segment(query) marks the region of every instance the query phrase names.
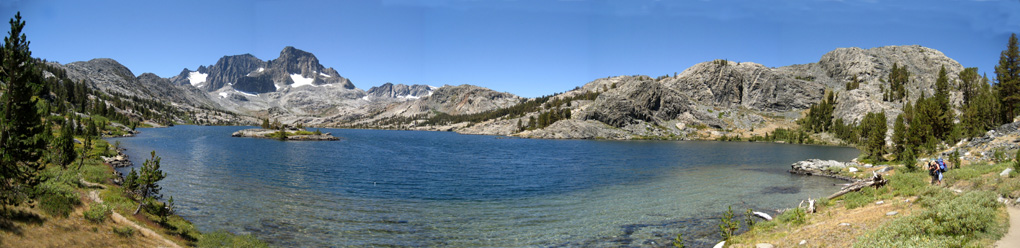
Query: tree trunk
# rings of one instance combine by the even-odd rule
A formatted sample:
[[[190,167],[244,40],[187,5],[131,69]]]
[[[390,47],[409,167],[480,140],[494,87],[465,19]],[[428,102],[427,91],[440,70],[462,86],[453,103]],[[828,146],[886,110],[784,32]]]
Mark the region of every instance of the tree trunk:
[[[136,209],[133,214],[136,215],[139,213],[143,205],[144,205],[144,201],[141,201]]]
[[[864,188],[873,186],[878,187],[884,185],[888,180],[883,179],[881,175],[875,174],[875,176],[868,180],[864,180],[855,182],[845,187],[840,191],[831,195],[826,199],[832,199],[854,191],[857,191]]]

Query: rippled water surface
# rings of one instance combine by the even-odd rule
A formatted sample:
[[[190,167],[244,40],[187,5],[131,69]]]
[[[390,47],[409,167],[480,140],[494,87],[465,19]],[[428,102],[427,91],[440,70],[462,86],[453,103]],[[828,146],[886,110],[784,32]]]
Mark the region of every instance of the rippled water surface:
[[[790,175],[786,171],[791,163],[808,158],[849,160],[858,154],[857,150],[848,148],[733,142],[699,142],[538,140],[458,134],[443,132],[322,129],[344,139],[337,142],[282,142],[273,140],[229,137],[232,132],[246,127],[179,126],[168,128],[144,129],[138,137],[110,139],[120,141],[135,164],[140,166],[150,151],[155,150],[168,177],[162,182],[164,194],[174,196],[179,214],[195,223],[201,231],[223,229],[238,233],[252,233],[279,246],[664,246],[680,231],[695,245],[702,246],[716,240],[716,218],[731,204],[739,214],[748,208],[777,209],[796,205],[803,198],[825,196],[839,188],[832,179]]]

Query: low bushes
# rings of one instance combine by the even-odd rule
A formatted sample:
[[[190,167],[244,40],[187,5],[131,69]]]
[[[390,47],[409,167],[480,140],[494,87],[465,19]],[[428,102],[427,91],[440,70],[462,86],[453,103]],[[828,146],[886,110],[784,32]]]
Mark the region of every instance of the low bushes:
[[[777,215],[777,220],[780,222],[796,225],[804,224],[806,221],[806,214],[804,210],[800,208],[794,208],[784,212],[778,216]]]
[[[943,188],[924,192],[919,203],[932,206],[918,213],[894,220],[858,239],[854,246],[859,247],[949,247],[982,246],[974,243],[984,235],[998,235],[1004,232],[1005,228],[996,223],[995,218],[999,216],[995,193],[984,191],[968,192],[957,197]]]
[[[83,214],[84,218],[94,223],[100,223],[104,222],[110,216],[111,212],[111,207],[104,203],[102,204],[94,204],[87,210]]]
[[[39,206],[43,211],[52,216],[67,217],[74,207],[81,203],[77,194],[73,187],[65,183],[58,179],[51,179],[45,181],[37,187]]]
[[[121,226],[119,227],[114,227],[113,226],[112,231],[119,236],[124,237],[132,237],[135,231],[133,228],[126,226]]]
[[[927,172],[903,172],[897,173],[888,176],[889,182],[887,186],[893,193],[896,196],[913,196],[923,191],[930,186],[930,178]]]

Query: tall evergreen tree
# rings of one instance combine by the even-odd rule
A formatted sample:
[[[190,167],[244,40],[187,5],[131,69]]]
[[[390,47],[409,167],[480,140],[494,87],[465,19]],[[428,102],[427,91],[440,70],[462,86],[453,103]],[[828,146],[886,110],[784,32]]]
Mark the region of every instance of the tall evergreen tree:
[[[58,157],[56,162],[65,168],[76,159],[77,154],[74,152],[73,133],[73,129],[71,120],[66,120],[62,126],[60,132],[60,136],[56,138],[54,148],[58,153]]]
[[[1020,112],[1020,49],[1018,49],[1018,41],[1015,32],[1009,39],[1006,50],[1001,51],[999,63],[995,68],[996,77],[1000,100],[1001,114],[1001,122],[1011,122]]]
[[[907,136],[906,138],[907,133],[906,122],[903,112],[896,117],[894,122],[894,126],[892,140],[894,144],[893,153],[899,157],[903,155],[902,153],[906,150]]]
[[[973,98],[980,85],[978,85],[981,81],[981,77],[978,73],[978,68],[974,67],[965,68],[965,69],[959,73],[960,83],[960,89],[963,93],[963,99],[964,105],[968,105]]]
[[[876,162],[884,161],[883,155],[885,152],[885,136],[887,129],[887,123],[884,111],[880,113],[867,113],[861,123],[862,137],[866,139],[865,148],[867,158],[871,159]]]
[[[40,137],[44,129],[36,104],[41,87],[40,83],[42,78],[29,49],[29,42],[22,30],[25,25],[19,12],[9,21],[11,29],[0,48],[0,86],[3,92],[0,98],[0,154],[0,205],[17,205],[22,201],[26,191],[38,182],[33,178],[42,165],[39,161],[47,142]]]
[[[963,134],[969,137],[974,137],[983,134],[984,132],[993,128],[1000,124],[1000,102],[997,95],[988,83],[988,78],[984,76],[973,88],[972,92],[973,96],[965,105],[960,119],[963,126]]]
[[[935,85],[936,86],[935,93],[932,100],[936,102],[932,106],[934,109],[935,118],[932,126],[936,139],[944,140],[950,136],[953,124],[954,114],[949,101],[949,79],[944,65],[940,70],[937,77]]]
[[[900,67],[895,62],[888,77],[888,81],[890,84],[890,96],[888,100],[893,101],[897,100],[901,100],[907,97],[906,85],[909,81],[910,73],[905,66]]]

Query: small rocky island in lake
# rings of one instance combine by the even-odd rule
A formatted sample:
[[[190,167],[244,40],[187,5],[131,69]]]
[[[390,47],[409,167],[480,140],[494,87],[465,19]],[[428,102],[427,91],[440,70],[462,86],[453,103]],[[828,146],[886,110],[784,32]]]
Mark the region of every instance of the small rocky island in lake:
[[[334,141],[339,140],[339,138],[331,135],[331,133],[322,133],[317,130],[315,131],[311,131],[296,129],[286,129],[282,130],[272,129],[252,128],[254,129],[246,129],[235,132],[230,136],[235,137],[247,137],[262,138],[284,140],[313,141]]]

